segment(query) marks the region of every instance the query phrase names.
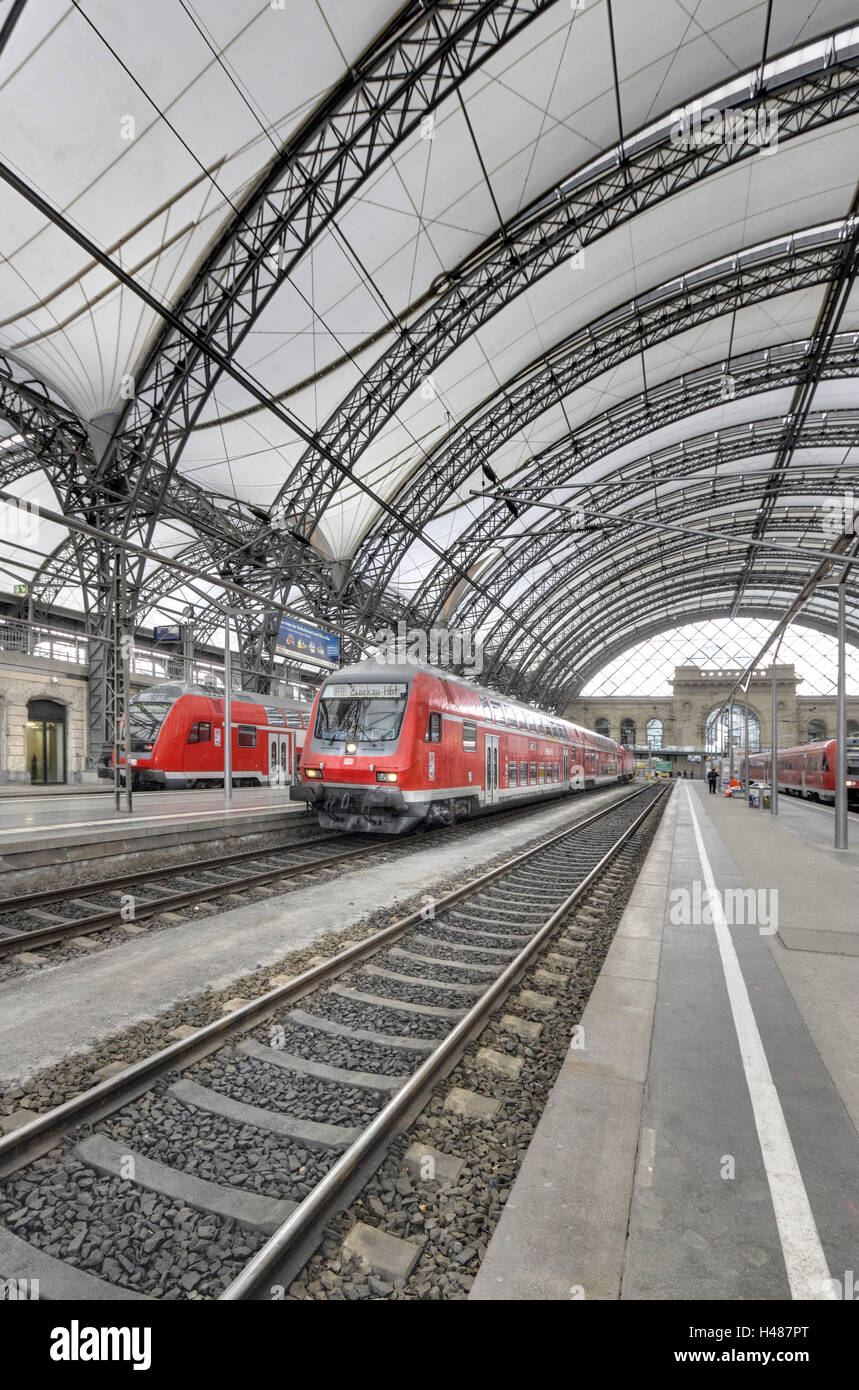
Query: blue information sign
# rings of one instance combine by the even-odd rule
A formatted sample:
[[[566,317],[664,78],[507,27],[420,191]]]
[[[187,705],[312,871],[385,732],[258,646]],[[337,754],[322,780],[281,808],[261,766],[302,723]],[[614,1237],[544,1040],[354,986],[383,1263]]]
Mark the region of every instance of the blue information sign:
[[[335,666],[339,661],[339,638],[309,624],[290,618],[283,617],[280,622],[276,645],[277,654],[299,660]]]
[[[155,643],[177,643],[181,641],[181,633],[179,624],[169,626],[160,626],[153,629]]]

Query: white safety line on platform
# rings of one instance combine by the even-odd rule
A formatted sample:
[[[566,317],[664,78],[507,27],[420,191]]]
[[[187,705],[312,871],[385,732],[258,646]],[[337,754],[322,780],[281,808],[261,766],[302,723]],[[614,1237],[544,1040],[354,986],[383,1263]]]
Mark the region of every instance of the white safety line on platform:
[[[712,915],[729,1000],[783,1252],[792,1299],[806,1301],[834,1300],[839,1296],[832,1281],[781,1103],[771,1072],[705,846],[694,804],[692,789],[687,783],[685,789],[703,876]]]
[[[79,829],[97,827],[105,828],[124,824],[139,825],[152,821],[184,821],[206,817],[217,817],[243,815],[283,814],[287,809],[293,814],[290,803],[280,806],[234,807],[230,809],[156,814],[143,814],[138,816],[124,817],[115,820],[103,819],[86,822],[81,821],[58,824],[45,823],[41,824],[33,824],[22,827],[0,829],[0,839],[7,835],[42,833],[47,834],[66,829]]]

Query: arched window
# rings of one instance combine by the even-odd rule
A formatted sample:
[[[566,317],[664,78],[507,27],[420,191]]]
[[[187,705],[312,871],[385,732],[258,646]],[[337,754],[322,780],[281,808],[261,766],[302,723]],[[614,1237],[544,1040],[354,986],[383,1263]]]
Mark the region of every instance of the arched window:
[[[706,721],[706,752],[727,755],[730,743],[727,711],[723,708],[717,708],[711,712]],[[743,750],[745,739],[745,712],[742,704],[735,704],[733,712],[733,744],[735,751]],[[749,714],[749,751],[754,752],[760,750],[760,723],[758,717],[750,709]]]
[[[656,718],[652,718],[647,721],[646,728],[646,734],[647,744],[650,749],[661,749],[663,742],[663,720]]]
[[[595,726],[595,732],[601,735],[608,737],[610,734],[610,730],[609,721],[604,718],[596,719]]]
[[[620,743],[625,747],[634,747],[636,740],[636,725],[634,720],[630,718],[626,718],[621,721],[620,728]]]
[[[807,742],[813,742],[825,740],[827,735],[826,728],[826,722],[822,719],[817,718],[809,721],[807,728]]]
[[[859,721],[848,719],[846,725],[847,736],[859,734]]]

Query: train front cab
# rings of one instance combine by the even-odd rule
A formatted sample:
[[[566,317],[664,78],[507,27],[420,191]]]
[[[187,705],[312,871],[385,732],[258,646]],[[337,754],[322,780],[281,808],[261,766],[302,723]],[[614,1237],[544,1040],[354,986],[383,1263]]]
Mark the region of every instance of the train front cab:
[[[290,799],[306,801],[318,814],[320,827],[350,831],[398,834],[414,827],[426,817],[429,803],[413,785],[412,762],[421,712],[426,703],[414,686],[414,673],[403,674],[397,669],[356,673],[347,668],[323,684],[314,701],[302,756],[301,781],[290,788]]]

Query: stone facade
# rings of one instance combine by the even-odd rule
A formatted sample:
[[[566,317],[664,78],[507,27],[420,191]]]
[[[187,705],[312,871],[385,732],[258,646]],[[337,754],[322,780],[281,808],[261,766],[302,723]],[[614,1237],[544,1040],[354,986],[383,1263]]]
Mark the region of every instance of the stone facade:
[[[723,703],[739,673],[738,669],[702,669],[695,666],[677,666],[673,675],[673,695],[656,697],[600,696],[573,699],[563,711],[568,718],[592,729],[600,719],[607,720],[609,735],[620,742],[622,721],[631,720],[635,723],[635,744],[641,748],[647,743],[646,726],[650,719],[662,720],[664,757],[674,763],[677,771],[701,769],[698,764],[688,764],[685,753],[705,754],[707,717]],[[810,721],[822,720],[827,738],[835,734],[836,698],[796,695],[797,676],[793,665],[777,665],[778,745],[784,747],[807,742]],[[771,667],[754,672],[749,690],[749,710],[760,723],[760,747],[771,747]],[[847,697],[848,730],[859,732],[859,697]],[[742,703],[741,695],[736,702],[738,708]]]
[[[45,659],[0,651],[0,784],[30,784],[31,779],[26,757],[26,730],[29,700],[49,700],[65,707],[65,766],[67,783],[82,781],[86,754],[86,669]]]

